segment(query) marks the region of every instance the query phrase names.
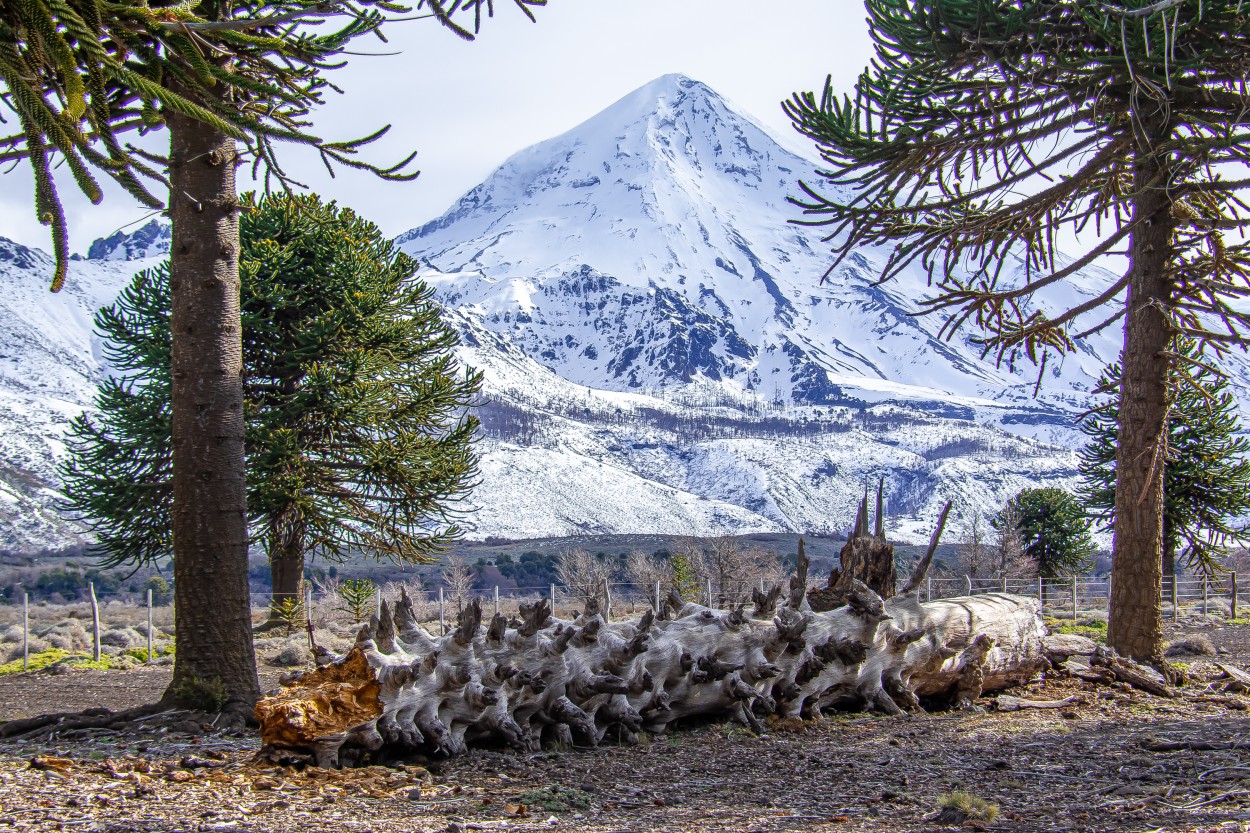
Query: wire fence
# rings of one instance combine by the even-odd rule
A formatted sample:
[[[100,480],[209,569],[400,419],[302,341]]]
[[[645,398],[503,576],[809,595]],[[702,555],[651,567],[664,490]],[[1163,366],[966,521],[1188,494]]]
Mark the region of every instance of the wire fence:
[[[479,599],[484,615],[518,615],[521,605],[546,599],[553,610],[572,616],[592,597],[599,603],[601,612],[609,619],[639,615],[648,609],[659,610],[668,592],[667,585],[604,581],[591,584],[530,586],[502,589],[498,586],[449,593],[448,588],[425,589],[416,584],[389,584],[373,587],[372,594],[351,601],[333,588],[304,587],[295,616],[318,627],[333,623],[363,622],[376,613],[384,601],[392,607],[406,594],[416,619],[436,633],[448,633],[464,605]],[[1076,619],[1105,616],[1110,607],[1110,577],[1035,578],[945,576],[928,578],[920,591],[925,601],[1000,592],[1039,598],[1045,616]],[[1196,614],[1236,619],[1246,600],[1235,571],[1220,579],[1163,577],[1163,611],[1165,618]],[[144,623],[147,662],[154,660],[154,611],[162,610],[164,620],[172,620],[168,606],[154,605],[152,591],[147,592],[146,604],[136,605],[114,600],[105,605],[104,618],[120,618],[118,610],[125,610],[127,619]],[[688,600],[719,608],[750,602],[752,585],[742,582],[724,588],[707,579]],[[89,585],[92,655],[99,662],[101,655],[102,612],[93,585]],[[20,606],[23,668],[28,664],[32,604],[39,601],[23,592]],[[263,621],[273,608],[271,593],[250,593],[250,600],[257,619]],[[758,589],[765,592],[773,583],[760,580]]]
[[[999,592],[1038,598],[1045,614],[1058,618],[1068,616],[1074,619],[1095,614],[1106,615],[1109,610],[1111,592],[1110,575],[1093,577],[1047,578],[1024,579],[1003,577],[975,578],[969,576],[929,578],[921,594],[927,600]],[[1184,614],[1214,615],[1234,619],[1238,617],[1248,591],[1240,587],[1236,571],[1219,578],[1165,576],[1163,580],[1163,614],[1174,621]]]

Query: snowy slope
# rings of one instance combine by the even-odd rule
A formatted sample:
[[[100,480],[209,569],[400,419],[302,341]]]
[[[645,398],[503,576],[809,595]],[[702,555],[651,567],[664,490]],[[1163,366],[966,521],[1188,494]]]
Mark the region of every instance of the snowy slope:
[[[92,317],[99,307],[110,304],[135,271],[152,261],[74,260],[64,289],[55,295],[48,291],[55,263],[49,255],[0,238],[0,280],[6,288],[0,295],[0,550],[27,552],[68,547],[83,543],[81,527],[61,516],[56,509],[58,479],[55,465],[64,455],[63,435],[70,421],[89,405],[103,373],[99,341],[92,335]]]
[[[938,340],[939,318],[910,316],[928,290],[919,268],[881,286],[873,285],[886,255],[870,248],[857,253],[821,283],[830,260],[817,232],[791,223],[799,210],[786,202],[800,178],[812,179],[813,164],[784,150],[760,125],[735,111],[713,91],[697,81],[672,74],[641,88],[575,129],[515,155],[441,217],[399,237],[404,249],[452,276],[440,284],[440,298],[569,380],[619,391],[671,387],[702,379],[733,390],[796,403],[834,404],[860,386],[878,390],[881,382],[925,387],[941,397],[967,396],[1032,407],[1036,368],[997,366],[964,339]],[[1041,404],[1079,410],[1095,376],[1117,348],[1113,333],[1048,368]],[[1111,276],[1095,268],[1051,300],[1058,305],[1103,290]]]
[[[814,165],[782,149],[766,131],[700,83],[668,75],[637,91],[571,132],[518,153],[441,217],[400,237],[402,247],[429,265],[423,273],[462,335],[461,359],[486,373],[480,485],[462,507],[471,537],[544,537],[590,533],[708,534],[773,530],[844,531],[866,481],[884,477],[892,528],[906,541],[925,538],[944,500],[956,502],[951,538],[1022,488],[1045,483],[1073,487],[1076,477],[1074,414],[1084,409],[1093,379],[1119,349],[1115,332],[1081,345],[1076,353],[1048,367],[1039,399],[1032,398],[1035,368],[998,366],[965,340],[940,341],[938,320],[911,316],[927,287],[915,270],[881,287],[872,283],[886,255],[874,250],[859,251],[821,284],[828,258],[815,233],[789,222],[796,212],[785,200]],[[90,319],[138,271],[169,250],[167,229],[151,224],[92,244],[88,258],[76,260],[63,293],[47,293],[53,265],[48,255],[0,239],[0,276],[10,290],[0,296],[0,548],[27,552],[81,543],[82,529],[56,515],[56,470],[68,421],[90,405],[96,384],[106,372]],[[1041,302],[1058,309],[1100,292],[1110,276],[1090,269]],[[1239,356],[1228,365],[1245,408],[1250,372]]]

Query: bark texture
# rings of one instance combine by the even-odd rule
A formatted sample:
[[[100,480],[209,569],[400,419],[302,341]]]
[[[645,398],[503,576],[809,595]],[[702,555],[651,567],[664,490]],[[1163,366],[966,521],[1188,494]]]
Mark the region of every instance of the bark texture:
[[[887,541],[884,532],[883,481],[879,481],[876,497],[876,515],[873,527],[869,527],[870,522],[867,491],[859,506],[854,529],[839,554],[839,567],[832,570],[826,587],[809,590],[809,602],[815,611],[829,611],[847,603],[852,583],[858,581],[883,598],[891,598],[896,592],[896,574],[893,545]]]
[[[1143,661],[1162,662],[1161,568],[1162,556],[1163,481],[1167,437],[1169,348],[1172,334],[1171,313],[1173,306],[1168,266],[1172,258],[1175,221],[1170,215],[1171,201],[1165,189],[1167,175],[1153,155],[1142,153],[1136,169],[1134,186],[1137,197],[1129,248],[1130,269],[1120,401],[1111,597],[1107,643],[1122,655]]]
[[[238,252],[238,224],[235,173],[238,157],[234,139],[171,111],[166,114],[171,139],[170,210],[173,226],[171,250],[173,461],[173,522],[175,622],[178,639],[173,679],[165,697],[176,698],[205,685],[223,695],[252,703],[260,695],[251,632],[247,566],[248,544],[244,466],[244,434]]]
[[[979,695],[1025,682],[1049,665],[1043,645],[1045,630],[1036,600],[1001,593],[921,604],[913,583],[888,602],[859,582],[852,582],[847,604],[831,612],[813,613],[800,586],[783,601],[781,592],[759,593],[756,610],[717,610],[688,602],[663,621],[649,611],[636,623],[606,623],[595,606],[573,620],[554,619],[545,600],[523,608],[521,619],[509,621],[498,615],[483,629],[477,601],[465,608],[455,631],[437,639],[415,624],[406,596],[363,629],[353,653],[289,682],[283,693],[260,702],[256,710],[269,755],[286,759],[300,752],[324,766],[366,763],[415,751],[448,755],[461,753],[474,743],[504,744],[529,752],[547,743],[595,745],[607,739],[631,742],[642,731],[662,734],[687,717],[730,717],[758,732],[769,715],[803,719],[827,708],[870,709],[892,714],[929,707],[966,707]],[[323,714],[348,685],[363,690],[377,682],[381,714],[348,727],[340,720],[317,727],[306,716]]]

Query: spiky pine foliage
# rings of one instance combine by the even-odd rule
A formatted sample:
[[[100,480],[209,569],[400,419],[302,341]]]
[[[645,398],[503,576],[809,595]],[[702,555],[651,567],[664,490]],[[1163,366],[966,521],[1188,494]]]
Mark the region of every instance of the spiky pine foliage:
[[[1185,334],[1215,352],[1248,342],[1250,315],[1233,302],[1250,294],[1250,210],[1244,198],[1250,186],[1250,113],[1245,92],[1250,76],[1250,28],[1242,0],[865,0],[876,55],[850,97],[838,98],[827,81],[823,95],[797,94],[785,105],[796,127],[816,142],[827,167],[818,186],[803,185],[803,223],[827,228],[836,264],[869,246],[887,252],[880,276],[884,281],[913,266],[926,273],[935,290],[920,306],[946,317],[941,332],[952,339],[971,321],[986,352],[1008,362],[1024,356],[1045,368],[1048,353],[1072,351],[1080,337],[1123,322],[1125,342],[1115,539],[1108,644],[1128,657],[1162,660],[1161,577],[1163,494],[1160,458],[1164,451],[1172,336]],[[1041,291],[1068,281],[1102,258],[1127,255],[1126,269],[1081,275],[1080,302],[1047,312],[1038,301]],[[1083,249],[1074,260],[1060,255],[1058,241],[1077,231]]]
[[[1003,518],[1018,519],[1018,529],[1024,555],[1035,562],[1040,576],[1054,578],[1080,574],[1088,571],[1095,548],[1085,513],[1071,493],[1055,487],[1024,489],[1010,500],[995,523],[1000,527],[1007,523]]]
[[[1226,378],[1200,363],[1196,347],[1189,340],[1181,340],[1175,350],[1193,361],[1174,369],[1176,394],[1168,416],[1168,447],[1164,462],[1163,572],[1171,574],[1178,556],[1186,564],[1210,576],[1217,572],[1225,546],[1246,541],[1249,532],[1236,521],[1250,512],[1250,440],[1243,435],[1237,412],[1237,403]],[[1080,429],[1090,439],[1080,453],[1083,482],[1081,493],[1090,514],[1113,527],[1115,502],[1115,471],[1118,440],[1118,392],[1122,375],[1119,363],[1108,366],[1101,379],[1099,389],[1112,394],[1082,420]]]
[[[0,107],[15,114],[18,132],[0,138],[0,162],[29,160],[36,183],[36,213],[41,222],[52,227],[57,268],[51,289],[56,292],[64,281],[68,259],[67,224],[51,171],[61,159],[82,192],[97,204],[104,196],[94,174],[109,176],[144,205],[160,209],[165,201],[151,193],[151,185],[168,186],[162,169],[166,161],[126,144],[123,135],[161,127],[165,111],[176,111],[244,142],[263,174],[286,178],[275,157],[274,142],[287,141],[315,146],[326,163],[368,169],[390,179],[410,179],[411,154],[395,166],[379,168],[358,159],[357,150],[385,134],[385,127],[361,139],[330,141],[311,131],[310,113],[333,87],[324,75],[341,64],[350,43],[363,35],[381,34],[382,25],[415,10],[470,40],[485,14],[493,14],[493,0],[418,0],[410,7],[385,0],[353,0],[323,4],[294,0],[247,0],[190,2],[123,0],[0,0]],[[513,0],[527,16],[546,0]]]
[[[373,226],[350,211],[310,196],[276,195],[257,201],[245,195],[240,227],[248,504],[253,530],[272,560],[293,559],[294,588],[277,595],[297,593],[305,552],[336,559],[358,551],[403,562],[426,562],[460,533],[454,522],[455,505],[477,473],[472,441],[478,422],[467,410],[480,386],[480,374],[460,371],[452,352],[458,341],[424,283],[414,277],[416,266]],[[107,564],[139,564],[170,555],[171,466],[168,269],[164,265],[139,274],[114,305],[99,312],[96,323],[118,375],[101,385],[96,414],[75,419],[69,441],[71,453],[62,471],[71,508],[92,522]]]
[[[338,586],[337,591],[343,605],[341,609],[352,617],[354,623],[360,623],[374,612],[374,602],[377,590],[375,583],[369,579],[347,579]]]

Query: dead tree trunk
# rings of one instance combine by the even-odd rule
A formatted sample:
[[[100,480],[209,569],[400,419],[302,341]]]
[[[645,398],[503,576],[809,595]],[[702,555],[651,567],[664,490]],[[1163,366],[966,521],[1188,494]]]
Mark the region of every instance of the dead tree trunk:
[[[673,618],[658,622],[650,610],[636,623],[608,623],[594,604],[574,620],[556,620],[545,600],[523,607],[520,623],[496,616],[484,630],[478,602],[464,609],[454,632],[435,638],[417,627],[405,595],[393,609],[385,605],[361,633],[354,651],[288,683],[280,694],[260,702],[256,711],[266,748],[285,757],[301,752],[322,765],[367,762],[391,753],[459,754],[475,743],[502,742],[525,752],[549,743],[595,745],[606,738],[632,741],[640,731],[665,732],[687,717],[724,715],[758,731],[765,716],[805,717],[827,708],[874,709],[892,714],[934,705],[964,707],[982,694],[1025,682],[1047,666],[1045,635],[1036,600],[999,593],[920,604],[918,594],[941,531],[941,520],[925,557],[902,592],[887,600],[858,580],[847,580],[846,604],[829,612],[813,612],[807,605],[805,552],[787,593],[760,593],[751,614],[745,608],[719,610],[696,604],[671,605]]]
[[[889,598],[895,594],[896,576],[894,560],[894,547],[885,539],[883,509],[883,478],[879,483],[876,498],[876,515],[873,530],[869,532],[868,495],[866,490],[858,509],[855,527],[839,555],[840,567],[832,570],[826,587],[809,591],[809,600],[813,610],[820,612],[832,610],[845,604],[853,581],[859,581],[883,598]]]

